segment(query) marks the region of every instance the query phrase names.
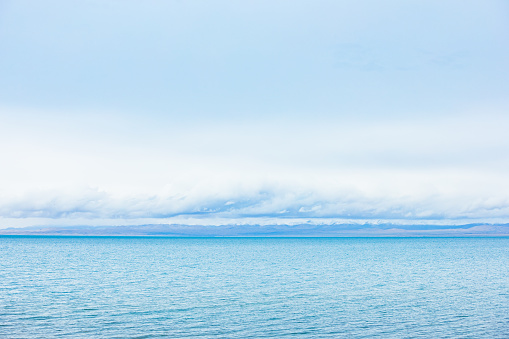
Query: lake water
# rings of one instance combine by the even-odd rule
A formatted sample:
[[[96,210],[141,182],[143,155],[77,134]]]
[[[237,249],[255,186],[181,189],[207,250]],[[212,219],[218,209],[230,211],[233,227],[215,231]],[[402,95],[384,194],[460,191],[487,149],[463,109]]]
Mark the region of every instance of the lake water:
[[[509,238],[155,238],[133,237],[24,237],[0,236],[0,338],[177,338],[192,337],[217,338],[279,337],[302,338],[509,338]]]

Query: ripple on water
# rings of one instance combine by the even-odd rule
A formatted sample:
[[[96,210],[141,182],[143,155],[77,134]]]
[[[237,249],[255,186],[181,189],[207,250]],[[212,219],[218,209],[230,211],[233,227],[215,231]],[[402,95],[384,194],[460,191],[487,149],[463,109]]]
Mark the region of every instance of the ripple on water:
[[[0,272],[0,337],[11,338],[91,338],[225,337],[230,338],[261,337],[312,337],[349,338],[454,337],[505,338],[509,329],[509,238],[368,239],[352,238],[327,239],[185,238],[126,238],[0,237],[2,265]]]

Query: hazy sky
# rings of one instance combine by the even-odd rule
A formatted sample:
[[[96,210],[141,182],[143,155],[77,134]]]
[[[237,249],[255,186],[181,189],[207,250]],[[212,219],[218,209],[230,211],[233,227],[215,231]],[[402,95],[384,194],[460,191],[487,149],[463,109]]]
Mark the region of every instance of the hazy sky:
[[[298,1],[139,1],[121,0],[43,1],[0,1],[0,227],[46,224],[117,224],[182,222],[210,224],[229,223],[258,223],[331,222],[341,220],[424,222],[509,222],[509,3],[505,1]]]

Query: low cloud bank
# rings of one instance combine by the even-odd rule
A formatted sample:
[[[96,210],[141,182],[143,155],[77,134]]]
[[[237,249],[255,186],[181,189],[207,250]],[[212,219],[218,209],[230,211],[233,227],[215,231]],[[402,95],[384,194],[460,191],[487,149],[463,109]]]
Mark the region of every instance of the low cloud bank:
[[[191,191],[187,194],[165,194],[122,196],[116,196],[100,190],[90,188],[75,192],[39,191],[16,197],[3,197],[0,203],[0,215],[5,219],[0,228],[14,226],[5,220],[39,219],[58,220],[62,224],[66,221],[79,220],[84,224],[89,224],[87,220],[100,224],[101,220],[119,220],[118,224],[130,224],[124,220],[136,220],[136,223],[153,223],[153,220],[162,220],[155,223],[169,223],[177,218],[194,218],[203,220],[202,224],[217,224],[212,220],[225,220],[229,223],[256,223],[257,219],[279,220],[283,223],[287,220],[328,220],[329,224],[339,220],[367,220],[372,222],[397,220],[420,224],[426,221],[455,221],[488,222],[495,219],[500,221],[509,220],[509,200],[504,197],[477,197],[446,194],[396,195],[366,194],[358,190],[318,191],[307,190],[302,187],[277,187],[279,188],[239,191],[205,192],[198,190]],[[23,227],[31,224],[21,223]]]

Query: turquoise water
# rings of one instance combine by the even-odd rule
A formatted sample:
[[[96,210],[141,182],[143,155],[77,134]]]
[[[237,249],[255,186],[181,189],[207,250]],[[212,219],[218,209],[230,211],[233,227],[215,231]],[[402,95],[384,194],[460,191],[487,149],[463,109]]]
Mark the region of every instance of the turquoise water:
[[[244,238],[0,237],[0,338],[147,338],[170,337],[238,338],[257,337],[348,338],[509,338],[509,238]]]

